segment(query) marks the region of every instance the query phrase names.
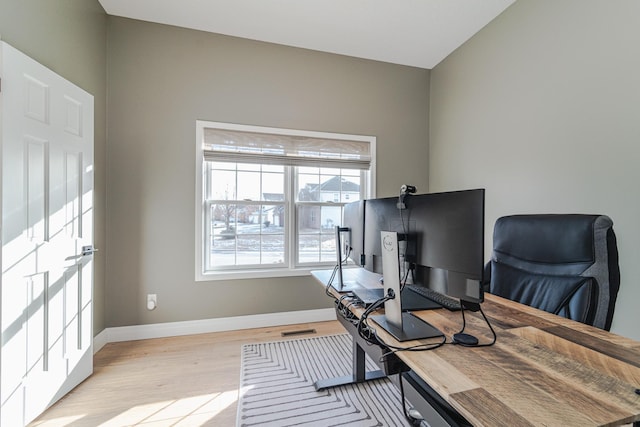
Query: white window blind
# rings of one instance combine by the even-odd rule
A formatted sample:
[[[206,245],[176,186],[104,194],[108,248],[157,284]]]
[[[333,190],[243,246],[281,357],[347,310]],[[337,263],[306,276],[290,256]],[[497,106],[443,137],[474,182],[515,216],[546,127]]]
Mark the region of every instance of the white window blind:
[[[291,166],[317,166],[339,168],[348,168],[366,170],[370,169],[372,156],[371,152],[372,148],[370,142],[361,140],[338,138],[334,139],[330,138],[313,136],[311,132],[300,132],[300,134],[287,134],[252,132],[236,130],[212,128],[205,128],[203,138],[203,151],[204,159],[208,161],[229,161],[245,163],[273,164]]]

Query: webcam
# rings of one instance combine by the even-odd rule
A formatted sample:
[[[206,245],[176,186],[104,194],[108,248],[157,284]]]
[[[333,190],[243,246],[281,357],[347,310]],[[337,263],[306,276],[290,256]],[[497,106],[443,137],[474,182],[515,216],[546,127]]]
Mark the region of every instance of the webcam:
[[[397,204],[397,208],[401,210],[406,208],[406,204],[405,206],[404,200],[407,194],[411,194],[416,192],[416,187],[412,185],[403,184],[400,189],[400,194],[399,199]]]
[[[403,184],[400,189],[401,190],[401,194],[414,193],[416,193],[416,187],[411,185]]]

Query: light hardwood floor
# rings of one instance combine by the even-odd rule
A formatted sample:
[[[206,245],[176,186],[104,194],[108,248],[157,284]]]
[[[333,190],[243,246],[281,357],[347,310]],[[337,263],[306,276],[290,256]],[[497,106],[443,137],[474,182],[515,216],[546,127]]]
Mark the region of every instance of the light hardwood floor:
[[[344,333],[344,328],[336,321],[237,331],[135,341],[108,344],[94,356],[94,374],[37,419],[30,426],[34,427],[71,426],[86,427],[107,426],[143,426],[147,427],[168,426],[235,426],[237,403],[239,391],[241,345],[245,343],[301,338],[312,334],[282,337],[282,332],[316,329],[316,335],[328,335]]]

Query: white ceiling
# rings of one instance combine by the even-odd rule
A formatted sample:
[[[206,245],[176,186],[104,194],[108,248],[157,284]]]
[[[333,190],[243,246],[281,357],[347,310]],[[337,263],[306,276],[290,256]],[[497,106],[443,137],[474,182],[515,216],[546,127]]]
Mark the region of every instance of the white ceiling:
[[[429,69],[432,68],[497,16],[516,0],[99,0],[106,12],[113,15],[291,46]]]

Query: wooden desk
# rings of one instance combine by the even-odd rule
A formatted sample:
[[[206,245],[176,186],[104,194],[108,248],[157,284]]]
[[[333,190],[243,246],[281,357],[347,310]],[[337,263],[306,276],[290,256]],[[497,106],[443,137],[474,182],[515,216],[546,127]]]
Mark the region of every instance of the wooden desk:
[[[486,293],[482,307],[497,334],[497,342],[494,346],[473,348],[449,345],[430,351],[397,353],[401,359],[445,400],[471,423],[478,426],[568,426],[621,425],[640,421],[640,342],[623,337]],[[461,313],[438,309],[418,312],[417,315],[443,331],[447,337],[460,330],[462,324]],[[479,314],[466,312],[467,331],[478,337],[481,343],[491,341],[491,333]],[[355,280],[368,287],[377,286],[377,276],[362,269],[345,269],[345,280]],[[383,330],[377,327],[377,333],[385,343],[395,346],[410,346],[419,342],[399,343]],[[331,271],[316,271],[311,274],[325,286]],[[357,316],[362,313],[362,308],[351,308]]]

